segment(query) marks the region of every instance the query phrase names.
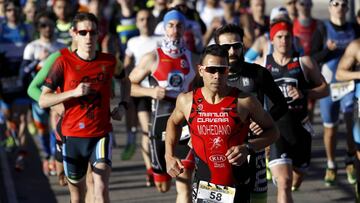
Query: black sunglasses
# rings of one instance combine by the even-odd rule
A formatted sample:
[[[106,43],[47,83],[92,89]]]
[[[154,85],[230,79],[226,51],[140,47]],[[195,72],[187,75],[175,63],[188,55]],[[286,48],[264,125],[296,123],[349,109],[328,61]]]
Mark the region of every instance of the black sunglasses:
[[[205,68],[204,70],[209,73],[214,74],[218,72],[219,74],[223,74],[226,73],[226,72],[228,68],[228,66],[214,65],[210,66],[204,66]]]
[[[223,44],[220,46],[226,49],[226,50],[230,50],[231,46],[233,49],[238,49],[243,48],[243,44],[240,42],[235,42],[237,43],[227,44]]]
[[[341,8],[347,8],[348,7],[347,3],[342,3],[333,1],[332,0],[331,5],[335,7],[341,6]]]
[[[78,30],[75,32],[82,36],[86,36],[89,32],[90,36],[94,36],[98,34],[99,33],[95,30]]]

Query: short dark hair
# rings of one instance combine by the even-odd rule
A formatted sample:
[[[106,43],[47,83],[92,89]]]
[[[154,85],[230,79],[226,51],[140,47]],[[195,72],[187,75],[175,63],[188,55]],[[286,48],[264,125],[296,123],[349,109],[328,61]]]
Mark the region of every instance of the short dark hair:
[[[220,57],[224,57],[226,62],[228,63],[229,59],[228,50],[218,44],[213,44],[204,48],[200,58],[200,62],[202,65],[203,61],[207,55],[211,55]]]
[[[98,28],[98,20],[96,16],[94,14],[85,12],[81,12],[77,13],[73,19],[72,23],[72,27],[76,30],[76,26],[79,22],[86,21],[90,21],[94,23],[95,23],[97,30]]]
[[[242,28],[240,26],[233,24],[227,24],[217,29],[214,34],[215,41],[218,45],[219,43],[219,36],[226,33],[231,33],[239,35],[241,41],[243,41],[244,32]]]

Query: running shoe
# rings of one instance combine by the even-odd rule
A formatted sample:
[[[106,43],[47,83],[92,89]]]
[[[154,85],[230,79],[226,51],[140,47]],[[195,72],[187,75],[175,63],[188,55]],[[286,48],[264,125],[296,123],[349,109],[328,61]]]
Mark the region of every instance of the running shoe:
[[[27,129],[30,134],[30,135],[34,136],[37,135],[37,129],[34,123],[35,122],[29,122],[27,125]]]
[[[337,175],[337,171],[338,170],[334,169],[327,168],[326,170],[325,179],[324,177],[325,185],[326,186],[333,186],[335,183]]]
[[[135,153],[136,149],[136,145],[135,143],[133,144],[128,144],[125,148],[122,154],[121,159],[124,160],[130,160]]]
[[[299,187],[293,186],[292,186],[291,190],[293,191],[291,192],[295,192],[299,191]]]
[[[346,168],[347,179],[350,184],[355,184],[356,182],[356,174],[354,166],[354,164],[348,164],[347,163]]]
[[[154,186],[154,180],[153,171],[150,167],[150,169],[147,169],[146,174],[146,187],[150,187]]]
[[[272,176],[271,171],[269,167],[269,160],[270,159],[266,158],[266,178],[269,182],[270,181],[272,180]]]

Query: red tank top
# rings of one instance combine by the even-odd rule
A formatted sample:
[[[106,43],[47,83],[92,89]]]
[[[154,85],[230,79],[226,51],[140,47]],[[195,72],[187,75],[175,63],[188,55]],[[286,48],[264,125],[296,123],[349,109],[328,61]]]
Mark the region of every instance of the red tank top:
[[[89,82],[91,85],[92,93],[88,95],[77,98],[74,98],[64,102],[65,110],[62,125],[62,132],[64,136],[83,137],[96,137],[103,136],[112,130],[112,126],[110,122],[110,100],[112,79],[116,63],[115,59],[111,54],[97,53],[96,59],[89,61],[85,61],[81,59],[74,53],[68,51],[68,49],[64,49],[60,51],[61,55],[55,62],[44,84],[54,90],[59,86],[63,92],[75,89],[80,82]]]
[[[294,36],[298,37],[300,41],[301,46],[305,49],[304,50],[305,55],[310,55],[312,42],[311,43],[313,33],[315,32],[317,25],[317,21],[313,19],[310,25],[305,27],[306,26],[302,26],[297,18],[294,20],[293,32]]]
[[[249,122],[243,123],[237,113],[237,101],[239,90],[235,88],[232,89],[228,96],[224,97],[222,101],[217,104],[211,104],[206,101],[202,93],[201,87],[198,89],[194,90],[192,107],[188,122],[190,130],[193,148],[196,155],[204,164],[201,165],[197,164],[199,171],[204,171],[201,167],[208,167],[205,171],[209,171],[209,177],[204,177],[204,174],[197,174],[198,179],[204,179],[212,183],[226,186],[230,186],[234,185],[235,181],[233,174],[233,167],[228,161],[225,155],[227,151],[230,147],[242,144],[247,136],[249,128]]]
[[[173,58],[167,55],[163,52],[161,48],[157,48],[158,60],[158,64],[157,68],[152,76],[157,82],[160,87],[166,88],[166,97],[171,98],[176,98],[181,92],[185,92],[189,91],[191,87],[191,83],[195,77],[195,71],[191,63],[189,56],[190,52],[186,51],[183,55],[177,58]]]

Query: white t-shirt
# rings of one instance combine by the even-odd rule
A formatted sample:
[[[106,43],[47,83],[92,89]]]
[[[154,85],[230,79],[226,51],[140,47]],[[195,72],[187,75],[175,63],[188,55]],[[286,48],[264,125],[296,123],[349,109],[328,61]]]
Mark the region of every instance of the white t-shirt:
[[[49,55],[57,51],[62,48],[63,48],[67,47],[65,45],[60,43],[55,40],[49,43],[41,41],[39,40],[41,39],[38,39],[31,42],[25,47],[23,57],[24,60],[39,60],[39,56],[42,51],[47,50],[49,53]],[[41,63],[40,61],[39,66],[43,65]]]
[[[164,36],[160,36],[154,35],[149,37],[143,36],[137,36],[130,38],[128,42],[127,43],[127,47],[125,53],[128,56],[134,57],[135,63],[137,66],[143,56],[148,53],[155,50],[157,48],[161,46],[161,42]],[[145,78],[145,79],[141,81],[140,85],[143,87],[150,87],[150,85],[148,77]]]
[[[137,36],[130,38],[128,42],[127,43],[127,47],[125,53],[129,56],[134,57],[135,61],[135,65],[138,65],[142,56],[143,56],[147,53],[152,51],[161,46],[161,41],[163,37],[154,35],[149,37],[141,36]]]

